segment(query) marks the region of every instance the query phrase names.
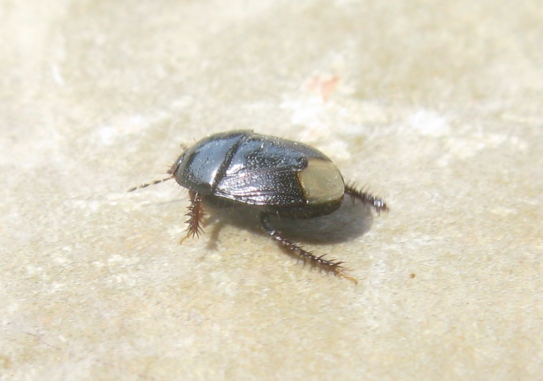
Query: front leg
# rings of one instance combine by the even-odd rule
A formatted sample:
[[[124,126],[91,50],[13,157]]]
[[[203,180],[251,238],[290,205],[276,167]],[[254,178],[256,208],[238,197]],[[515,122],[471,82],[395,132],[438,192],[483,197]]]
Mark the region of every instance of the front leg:
[[[180,243],[182,243],[185,239],[189,237],[193,238],[198,236],[203,233],[203,228],[202,230],[201,224],[205,214],[203,205],[202,196],[197,192],[189,191],[190,200],[190,204],[188,208],[188,212],[186,215],[188,218],[186,222],[188,226],[187,229],[187,235],[182,239]]]
[[[261,213],[260,217],[263,228],[268,232],[268,234],[291,253],[304,261],[304,263],[309,263],[311,266],[316,267],[324,271],[348,279],[355,283],[358,283],[356,279],[344,273],[343,270],[342,261],[337,261],[324,259],[324,255],[318,257],[310,252],[303,249],[299,246],[291,242],[282,236],[280,232],[276,231],[269,223],[269,214],[265,213]]]

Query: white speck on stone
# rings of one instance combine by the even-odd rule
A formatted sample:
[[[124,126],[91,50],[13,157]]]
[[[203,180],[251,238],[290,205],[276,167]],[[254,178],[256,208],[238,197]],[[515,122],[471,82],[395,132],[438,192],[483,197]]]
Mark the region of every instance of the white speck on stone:
[[[294,125],[317,126],[322,124],[319,117],[323,109],[322,101],[316,97],[305,100],[289,100],[282,102],[280,107],[292,111],[291,122]]]
[[[63,86],[65,83],[64,77],[63,77],[60,69],[58,65],[57,66],[56,64],[51,66],[52,77],[55,83],[60,86]]]
[[[321,146],[322,150],[326,152],[330,155],[333,155],[334,159],[341,160],[347,160],[351,158],[351,154],[347,143],[344,141],[334,139],[324,146]]]
[[[101,143],[105,145],[111,145],[115,142],[117,138],[138,134],[146,128],[163,119],[165,116],[160,113],[155,113],[157,114],[145,115],[136,114],[128,116],[121,116],[109,122],[97,130],[96,134]]]
[[[116,133],[116,131],[114,128],[107,126],[109,127],[103,127],[98,130],[98,135],[100,139],[102,144],[106,145],[110,145],[113,144]]]
[[[439,137],[447,135],[450,133],[450,127],[447,119],[444,117],[434,112],[425,110],[419,110],[412,114],[409,118],[408,123],[410,127],[422,135],[426,136]]]
[[[515,137],[511,137],[501,134],[488,134],[475,133],[471,137],[453,138],[448,143],[449,152],[453,155],[461,159],[467,159],[486,149],[495,149],[504,145],[508,145],[519,151],[524,152],[527,148],[527,144],[526,142]]]
[[[514,209],[505,207],[496,207],[492,209],[491,208],[491,213],[503,217],[507,217],[507,216],[515,214],[516,212]]]

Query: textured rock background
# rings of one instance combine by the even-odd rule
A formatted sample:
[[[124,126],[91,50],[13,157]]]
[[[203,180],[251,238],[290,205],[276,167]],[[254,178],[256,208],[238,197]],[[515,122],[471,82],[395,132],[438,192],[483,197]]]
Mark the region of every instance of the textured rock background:
[[[466,1],[228,1],[1,1],[0,8],[0,165],[3,183],[0,191],[0,379],[23,380],[213,379],[308,380],[538,379],[543,373],[543,239],[541,221],[543,214],[543,9],[540,2]],[[285,254],[257,229],[226,224],[214,242],[211,224],[203,238],[178,245],[184,229],[187,193],[171,182],[129,194],[126,189],[160,175],[180,152],[180,143],[189,144],[212,132],[242,127],[303,141],[324,150],[350,179],[384,197],[393,211],[379,218],[351,213],[348,207],[323,222],[338,229],[321,242],[306,239],[306,248],[344,260],[359,284],[311,271]]]

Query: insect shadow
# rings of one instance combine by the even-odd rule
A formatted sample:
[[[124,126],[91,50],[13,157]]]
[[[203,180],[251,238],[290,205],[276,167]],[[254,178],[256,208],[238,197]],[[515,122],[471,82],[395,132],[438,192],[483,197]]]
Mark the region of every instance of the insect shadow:
[[[274,216],[270,217],[270,223],[287,238],[309,244],[332,244],[352,240],[367,233],[373,223],[373,215],[370,206],[352,200],[346,195],[340,208],[331,214],[323,216],[304,219],[291,219]],[[269,236],[260,223],[260,210],[249,207],[206,205],[206,210],[208,217],[205,222],[206,230],[210,232],[208,239],[208,248],[216,250],[220,232],[226,224],[264,236]]]

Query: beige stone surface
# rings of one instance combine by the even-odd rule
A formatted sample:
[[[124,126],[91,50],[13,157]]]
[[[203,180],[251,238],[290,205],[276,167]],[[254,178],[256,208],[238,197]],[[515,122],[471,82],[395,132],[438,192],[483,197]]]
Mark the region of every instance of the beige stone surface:
[[[540,1],[406,1],[310,0],[296,1],[87,0],[20,1],[0,0],[0,299],[0,380],[534,380],[543,378],[543,8]],[[375,219],[360,209],[347,207],[322,221],[326,229],[300,238],[310,250],[345,261],[359,284],[310,270],[283,253],[272,241],[249,223],[227,224],[220,232],[210,223],[203,238],[177,243],[183,235],[187,193],[172,182],[128,194],[127,188],[160,176],[180,152],[180,143],[189,144],[212,132],[242,128],[304,141],[329,154],[347,178],[386,198],[392,212]]]

